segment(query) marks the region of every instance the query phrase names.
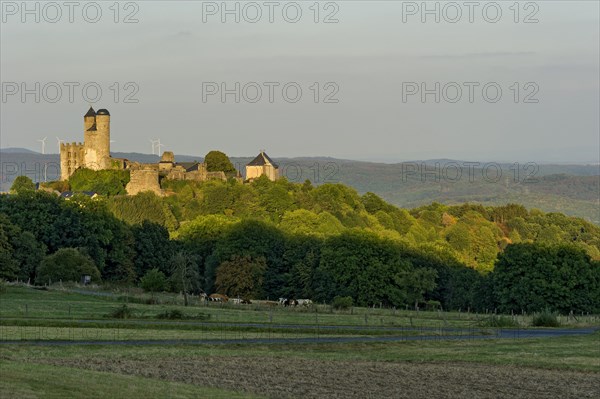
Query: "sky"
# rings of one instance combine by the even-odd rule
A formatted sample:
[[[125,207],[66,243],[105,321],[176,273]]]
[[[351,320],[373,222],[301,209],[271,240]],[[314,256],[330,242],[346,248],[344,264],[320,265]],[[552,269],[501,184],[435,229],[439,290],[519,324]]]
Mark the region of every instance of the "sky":
[[[57,140],[83,141],[83,115],[90,105],[110,110],[112,151],[151,153],[150,139],[160,139],[164,149],[180,154],[201,156],[216,148],[232,156],[252,156],[265,148],[271,157],[321,156],[387,162],[440,158],[480,161],[527,162],[598,163],[600,155],[599,99],[600,43],[599,1],[552,1],[520,2],[516,8],[513,1],[475,2],[472,9],[461,2],[418,2],[390,1],[204,2],[193,1],[77,2],[71,9],[62,2],[28,2],[26,11],[20,2],[2,1],[2,22],[0,26],[0,71],[3,91],[0,114],[0,147],[22,147],[41,151],[40,139],[47,137],[46,152],[57,152]]]

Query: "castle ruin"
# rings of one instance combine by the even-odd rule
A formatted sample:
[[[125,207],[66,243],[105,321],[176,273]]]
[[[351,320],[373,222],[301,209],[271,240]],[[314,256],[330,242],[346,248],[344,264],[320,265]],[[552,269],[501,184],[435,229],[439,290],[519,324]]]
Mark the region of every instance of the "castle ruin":
[[[100,109],[96,112],[91,105],[84,117],[84,143],[61,143],[60,150],[61,180],[68,180],[73,173],[79,168],[85,168],[93,170],[128,170],[130,174],[130,180],[126,187],[127,194],[132,195],[145,191],[151,191],[159,195],[163,194],[160,185],[160,179],[165,178],[173,180],[205,181],[211,179],[226,180],[227,176],[222,171],[214,172],[207,171],[205,162],[176,162],[172,151],[164,151],[158,163],[145,164],[124,159],[110,157],[110,112],[106,109]],[[265,174],[271,181],[279,178],[278,167],[262,150],[259,155],[246,166],[246,180],[252,180]],[[242,180],[239,171],[235,178]]]

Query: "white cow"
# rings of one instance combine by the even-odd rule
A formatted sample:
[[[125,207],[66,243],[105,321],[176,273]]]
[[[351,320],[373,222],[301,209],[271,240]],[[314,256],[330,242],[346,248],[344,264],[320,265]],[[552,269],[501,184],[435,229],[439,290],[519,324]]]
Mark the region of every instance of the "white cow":
[[[312,300],[308,299],[298,299],[297,301],[298,305],[304,306],[307,307],[312,305],[313,304]]]

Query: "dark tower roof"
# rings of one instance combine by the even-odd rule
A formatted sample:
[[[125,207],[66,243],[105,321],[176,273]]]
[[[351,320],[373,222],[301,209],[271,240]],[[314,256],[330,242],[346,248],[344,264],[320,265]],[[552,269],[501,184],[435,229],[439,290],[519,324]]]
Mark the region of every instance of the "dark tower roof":
[[[87,112],[84,116],[85,117],[95,117],[96,115],[96,113],[92,107],[90,106],[89,110]]]
[[[106,109],[99,109],[96,114],[97,115],[106,115],[110,116],[110,114],[108,110]]]
[[[269,156],[263,151],[261,151],[260,154],[249,163],[248,162],[247,166],[263,166],[269,163],[274,167],[277,168],[278,166],[277,164],[273,162]]]

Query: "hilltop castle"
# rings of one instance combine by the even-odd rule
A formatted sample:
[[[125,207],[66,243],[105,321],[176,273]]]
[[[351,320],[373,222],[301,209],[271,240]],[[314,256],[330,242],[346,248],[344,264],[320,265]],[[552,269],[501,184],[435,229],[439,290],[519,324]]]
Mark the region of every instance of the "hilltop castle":
[[[128,170],[130,174],[130,181],[126,188],[128,194],[133,195],[143,191],[152,191],[162,196],[162,191],[159,183],[160,177],[175,180],[205,181],[211,179],[226,180],[227,177],[224,172],[208,172],[204,162],[176,162],[173,152],[164,151],[158,163],[144,164],[110,156],[110,112],[105,109],[100,109],[96,112],[91,106],[84,116],[84,143],[61,143],[60,150],[61,180],[67,180],[79,168],[85,168],[93,170]],[[246,179],[251,180],[265,175],[273,181],[279,178],[278,165],[273,162],[263,150],[259,155],[246,166]],[[238,172],[236,179],[242,179]]]
[[[110,169],[112,165],[110,154],[110,113],[105,109],[101,109],[95,112],[91,106],[88,111],[84,116],[84,143],[61,143],[60,150],[61,180],[66,180],[73,174],[75,170],[81,167],[96,170]]]

